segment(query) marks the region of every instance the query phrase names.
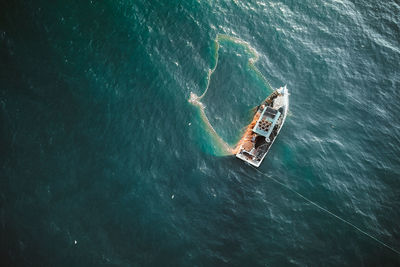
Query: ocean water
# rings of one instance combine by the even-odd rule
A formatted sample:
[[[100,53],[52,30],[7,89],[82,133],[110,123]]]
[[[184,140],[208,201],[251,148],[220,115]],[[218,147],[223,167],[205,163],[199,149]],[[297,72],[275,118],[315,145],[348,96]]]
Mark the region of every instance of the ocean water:
[[[396,250],[400,251],[400,72],[400,2],[395,0],[260,1],[157,1],[135,0],[105,1],[14,1],[0,2],[0,266],[372,266],[399,266],[400,255],[308,202],[272,179],[277,180]],[[232,146],[251,117],[250,110],[271,92],[268,83],[275,88],[286,84],[290,92],[290,113],[278,138],[258,171],[232,156],[219,156],[219,144],[202,120],[200,109],[188,102],[191,93],[201,95],[208,86],[208,90],[202,100],[205,114],[219,136]],[[259,57],[254,65],[265,80],[248,64],[252,55],[246,47],[252,47]],[[221,43],[216,57],[216,39],[218,35],[229,36]],[[215,70],[208,80],[208,72],[215,66]]]

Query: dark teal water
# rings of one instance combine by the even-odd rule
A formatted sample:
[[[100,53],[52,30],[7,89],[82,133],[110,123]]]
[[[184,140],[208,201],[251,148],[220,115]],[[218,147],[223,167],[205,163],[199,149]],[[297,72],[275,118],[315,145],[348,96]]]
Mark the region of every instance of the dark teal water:
[[[400,256],[312,205],[268,178],[275,178],[396,249],[400,251],[400,72],[400,3],[396,1],[351,0],[337,1],[144,1],[22,1],[16,0],[0,2],[0,249],[2,266],[240,266],[395,266],[400,264]],[[215,64],[215,39],[218,34],[225,34],[247,42],[256,49],[260,57],[256,66],[275,88],[287,84],[290,91],[290,114],[279,137],[260,168],[262,175],[233,157],[214,156],[216,148],[200,119],[198,110],[187,102],[192,91],[199,95],[205,90],[207,73]],[[229,142],[234,144],[250,115],[249,110],[268,94],[268,90],[248,69],[246,54],[241,47],[227,43],[221,46],[218,67],[211,78],[209,91],[204,99],[207,113],[217,132]]]

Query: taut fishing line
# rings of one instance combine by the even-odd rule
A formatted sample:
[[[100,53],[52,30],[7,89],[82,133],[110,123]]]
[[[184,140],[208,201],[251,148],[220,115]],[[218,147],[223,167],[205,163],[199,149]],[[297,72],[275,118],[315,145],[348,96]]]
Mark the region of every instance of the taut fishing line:
[[[290,191],[294,193],[298,196],[314,206],[330,215],[344,223],[350,226],[357,231],[370,238],[385,247],[392,251],[398,255],[400,255],[400,251],[399,251],[387,244],[368,233],[350,222],[337,215],[309,199],[289,186],[282,182],[261,172],[261,171],[252,166],[249,167],[251,167],[256,171],[265,177],[266,177]]]

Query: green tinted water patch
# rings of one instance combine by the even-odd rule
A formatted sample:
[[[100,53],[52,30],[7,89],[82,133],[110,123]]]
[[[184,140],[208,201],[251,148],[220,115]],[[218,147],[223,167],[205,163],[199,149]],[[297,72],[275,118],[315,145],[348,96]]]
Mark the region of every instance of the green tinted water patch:
[[[210,80],[210,86],[207,95],[205,95],[202,102],[205,104],[206,108],[205,112],[211,123],[222,138],[228,142],[231,146],[237,142],[239,129],[246,126],[250,119],[248,110],[249,110],[260,102],[262,98],[263,86],[262,82],[252,71],[248,66],[248,58],[244,51],[238,47],[220,46],[219,63],[217,68]]]
[[[206,80],[206,88],[202,95],[198,96],[192,92],[189,102],[199,108],[200,117],[206,131],[210,134],[212,146],[218,146],[223,153],[218,153],[218,155],[225,154],[231,154],[244,129],[251,119],[252,114],[249,112],[252,108],[260,103],[272,90],[267,80],[254,65],[258,59],[258,52],[246,42],[240,39],[224,35],[218,35],[214,44],[215,49],[212,56],[213,68],[209,70]]]
[[[193,138],[196,145],[199,146],[202,152],[209,155],[217,155],[221,156],[229,154],[231,148],[226,144],[224,140],[221,139],[217,133],[213,131],[213,126],[206,123],[208,122],[207,118],[204,118],[205,114],[201,108],[195,107],[195,111],[191,113],[194,117],[192,123],[191,121],[189,126],[192,131]]]

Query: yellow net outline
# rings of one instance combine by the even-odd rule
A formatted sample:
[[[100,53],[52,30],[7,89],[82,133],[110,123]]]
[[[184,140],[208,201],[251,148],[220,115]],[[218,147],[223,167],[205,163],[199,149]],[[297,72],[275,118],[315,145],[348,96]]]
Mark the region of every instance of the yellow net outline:
[[[238,38],[222,34],[218,34],[214,40],[215,46],[214,56],[215,60],[215,64],[213,68],[208,70],[206,81],[206,88],[204,92],[199,96],[192,92],[190,94],[189,103],[190,103],[198,108],[200,113],[200,117],[204,124],[206,128],[211,135],[220,150],[219,155],[223,156],[228,155],[236,154],[239,146],[244,140],[240,140],[233,148],[224,140],[218,134],[210,122],[205,112],[205,105],[201,101],[206,94],[209,88],[211,76],[215,71],[218,65],[219,50],[221,41],[231,42],[243,46],[247,52],[251,55],[248,61],[248,65],[265,84],[272,92],[274,90],[268,81],[257,68],[255,65],[259,58],[259,54],[257,52],[249,43]],[[252,122],[246,127],[246,132],[252,129],[251,125],[254,124],[255,117]]]

